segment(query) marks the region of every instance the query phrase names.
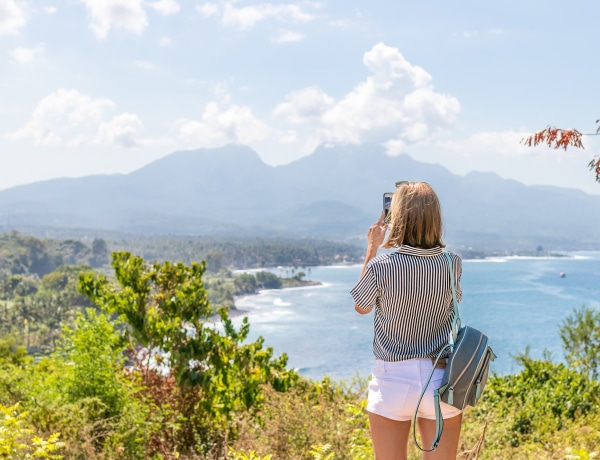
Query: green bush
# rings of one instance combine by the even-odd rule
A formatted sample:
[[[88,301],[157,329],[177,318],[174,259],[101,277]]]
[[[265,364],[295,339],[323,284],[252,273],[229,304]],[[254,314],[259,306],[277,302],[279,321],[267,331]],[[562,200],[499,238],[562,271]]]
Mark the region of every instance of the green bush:
[[[122,375],[124,358],[124,342],[115,329],[115,323],[110,321],[105,314],[97,312],[93,309],[88,309],[85,314],[79,313],[74,330],[66,327],[63,336],[63,341],[58,351],[66,362],[63,389],[67,402],[74,402],[87,398],[97,398],[105,408],[98,413],[98,418],[109,418],[120,414],[124,406],[127,393]]]
[[[59,440],[60,435],[56,433],[51,434],[48,439],[44,439],[33,434],[34,430],[28,426],[25,412],[21,412],[18,403],[8,408],[0,403],[0,458],[15,459],[53,459],[58,460],[64,457],[58,453],[64,448],[64,443]]]
[[[485,423],[488,423],[484,449],[480,458],[490,459],[545,458],[564,458],[566,450],[575,441],[582,447],[591,447],[600,441],[598,418],[600,398],[600,384],[575,370],[567,368],[564,364],[543,360],[536,360],[525,355],[517,356],[517,361],[523,366],[523,370],[517,374],[490,377],[480,404],[466,413],[462,439],[469,444],[475,443]],[[580,436],[582,427],[595,427],[584,437]]]

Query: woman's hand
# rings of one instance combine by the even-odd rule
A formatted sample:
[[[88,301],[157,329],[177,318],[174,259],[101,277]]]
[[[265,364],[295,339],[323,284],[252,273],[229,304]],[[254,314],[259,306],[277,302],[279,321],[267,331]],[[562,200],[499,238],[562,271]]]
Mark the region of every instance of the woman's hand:
[[[382,245],[388,226],[389,225],[384,222],[385,214],[383,211],[378,220],[369,228],[368,235],[368,249],[376,253],[378,248]]]
[[[371,226],[368,232],[368,245],[364,262],[360,277],[361,278],[363,277],[368,263],[372,259],[377,255],[377,251],[383,242],[388,226],[384,221],[385,214],[383,211],[379,219]],[[373,307],[366,309],[362,308],[355,304],[356,311],[362,314],[369,313]]]

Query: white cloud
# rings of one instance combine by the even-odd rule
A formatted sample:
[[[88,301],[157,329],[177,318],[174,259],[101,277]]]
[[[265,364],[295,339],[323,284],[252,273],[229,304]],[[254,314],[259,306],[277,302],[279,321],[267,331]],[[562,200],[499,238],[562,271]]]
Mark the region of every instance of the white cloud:
[[[226,109],[221,109],[217,103],[213,102],[206,105],[200,121],[185,119],[175,121],[175,129],[180,139],[199,147],[215,147],[230,143],[250,144],[250,143],[264,140],[270,131],[267,125],[253,115],[252,111],[246,106],[231,105]]]
[[[274,37],[272,41],[275,43],[282,43],[297,42],[302,40],[306,37],[304,34],[287,30],[281,30],[278,35]]]
[[[14,0],[0,0],[0,36],[5,35],[16,34],[26,23],[26,17],[24,9]]]
[[[435,92],[430,75],[423,69],[408,62],[397,49],[380,43],[364,54],[363,64],[372,72],[370,76],[337,102],[318,87],[314,86],[290,93],[273,111],[274,115],[283,117],[292,124],[304,124],[317,133],[321,143],[375,143],[386,144],[391,155],[396,153],[408,143],[424,141],[442,130],[453,126],[460,107],[458,100],[451,96]]]
[[[8,139],[16,140],[32,138],[36,144],[49,145],[64,143],[69,144],[78,144],[90,136],[90,132],[94,132],[107,113],[115,109],[114,101],[103,98],[92,98],[75,90],[60,89],[48,95],[39,102],[27,124],[20,129],[7,135]]]
[[[311,123],[318,123],[325,112],[335,105],[335,100],[316,86],[312,86],[291,93],[286,96],[286,101],[278,105],[273,111],[274,115],[285,118],[290,122],[294,124]]]
[[[279,142],[283,144],[294,144],[298,142],[298,136],[297,132],[292,130],[288,130],[287,132],[283,133],[279,136]]]
[[[180,5],[174,0],[158,0],[153,2],[148,3],[148,7],[152,8],[161,14],[165,16],[169,15],[174,14],[180,11]]]
[[[146,13],[142,6],[142,0],[81,0],[87,7],[91,22],[90,27],[93,32],[98,39],[106,39],[111,28],[123,29],[136,34],[141,34],[147,26],[148,22]]]
[[[151,140],[141,140],[137,139],[143,128],[142,122],[136,115],[129,113],[124,113],[111,117],[111,113],[115,110],[116,104],[108,98],[93,98],[76,90],[58,89],[41,100],[35,108],[31,118],[23,127],[14,132],[5,134],[5,138],[15,141],[28,139],[32,139],[36,145],[65,145],[76,146],[84,144],[99,143],[125,147],[133,147],[138,145],[151,143]]]
[[[270,19],[280,22],[306,22],[310,21],[314,18],[312,14],[308,13],[299,5],[290,3],[286,4],[263,3],[239,8],[234,5],[235,2],[227,1],[221,5],[211,2],[197,5],[196,9],[202,16],[207,18],[220,15],[221,23],[226,26],[235,27],[241,30],[246,30],[250,29],[260,22]],[[319,4],[307,4],[306,5],[318,8]]]
[[[101,124],[96,137],[96,142],[104,144],[114,145],[127,148],[135,147],[139,145],[138,138],[143,129],[143,124],[137,115],[127,113],[123,113],[115,116],[109,121]]]
[[[33,64],[36,59],[44,53],[45,49],[45,43],[41,43],[32,48],[17,47],[9,52],[9,53],[13,60],[18,63],[24,65],[28,65]]]
[[[50,14],[54,14],[57,12],[57,8],[53,6],[45,6],[42,9],[45,13]]]
[[[133,66],[140,69],[145,70],[152,70],[155,68],[154,64],[148,61],[141,60],[137,60],[133,62]]]
[[[219,5],[214,3],[204,3],[204,4],[196,6],[196,10],[204,17],[207,18],[218,15],[220,10]]]
[[[390,156],[397,156],[401,154],[405,153],[406,144],[403,140],[399,139],[391,139],[384,143],[386,149],[386,153]]]

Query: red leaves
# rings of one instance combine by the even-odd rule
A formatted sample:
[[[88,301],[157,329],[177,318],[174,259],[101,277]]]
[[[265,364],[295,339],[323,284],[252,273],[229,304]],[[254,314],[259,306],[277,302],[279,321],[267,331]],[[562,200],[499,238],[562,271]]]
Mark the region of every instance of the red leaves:
[[[590,170],[595,172],[596,174],[596,181],[600,183],[600,157],[595,157],[589,162],[588,166]]]
[[[584,148],[581,140],[582,134],[575,129],[565,130],[552,127],[549,127],[541,131],[535,133],[521,141],[523,143],[528,146],[536,146],[542,143],[546,143],[550,147],[554,147],[555,149],[562,148],[565,150],[570,146],[578,148]]]
[[[542,143],[546,143],[550,147],[567,149],[567,147],[572,146],[578,148],[584,148],[581,140],[582,136],[587,135],[591,136],[600,135],[600,118],[595,121],[598,126],[595,133],[591,134],[584,134],[574,129],[566,130],[550,127],[535,133],[528,137],[521,140],[522,143],[528,146],[536,146]],[[596,173],[596,181],[600,183],[600,156],[595,156],[588,164],[588,168]]]

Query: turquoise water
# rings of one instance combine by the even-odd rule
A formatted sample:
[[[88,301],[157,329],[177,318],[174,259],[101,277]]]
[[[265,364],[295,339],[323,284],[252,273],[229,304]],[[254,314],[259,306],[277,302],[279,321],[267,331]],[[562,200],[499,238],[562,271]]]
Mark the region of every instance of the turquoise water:
[[[502,374],[519,370],[511,355],[524,352],[528,345],[532,357],[542,357],[545,349],[550,352],[555,361],[563,360],[562,344],[559,334],[559,326],[574,309],[585,305],[600,309],[600,252],[582,252],[555,258],[501,258],[482,261],[464,261],[461,286],[464,296],[460,306],[463,322],[486,332],[498,357],[491,369]],[[321,286],[265,291],[258,295],[239,299],[235,305],[247,312],[251,326],[251,337],[264,336],[266,345],[274,348],[276,354],[288,353],[290,366],[298,369],[302,375],[319,379],[326,375],[339,379],[369,375],[372,367],[373,315],[360,315],[355,312],[349,291],[358,280],[361,266],[335,266],[306,268],[307,278],[322,282]],[[285,269],[271,270],[282,276],[289,276]],[[566,274],[565,278],[558,276],[562,271]]]

